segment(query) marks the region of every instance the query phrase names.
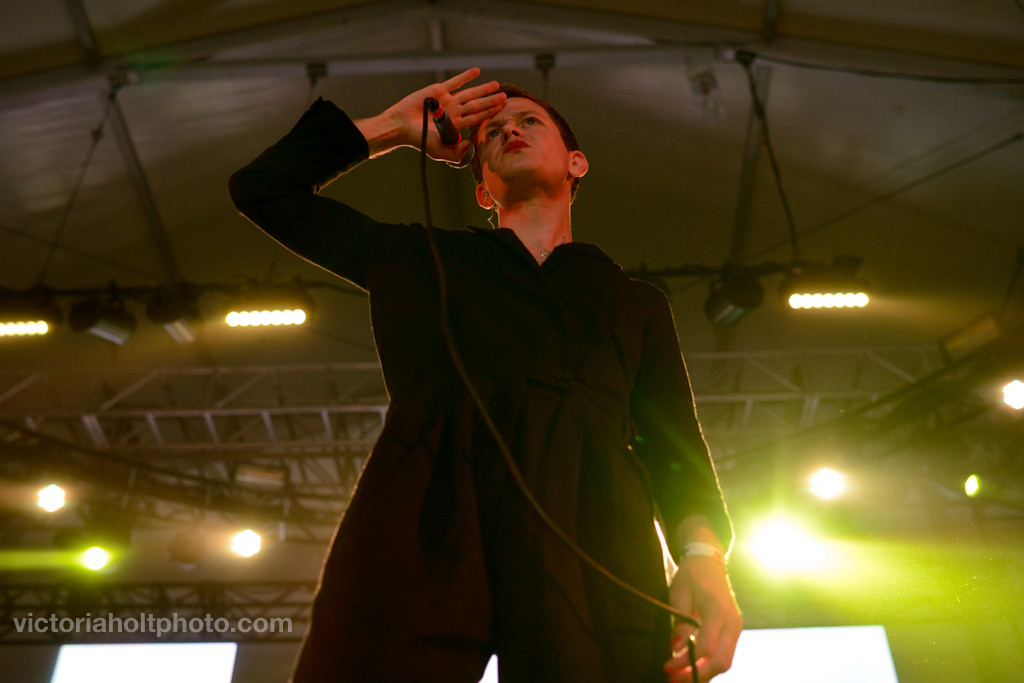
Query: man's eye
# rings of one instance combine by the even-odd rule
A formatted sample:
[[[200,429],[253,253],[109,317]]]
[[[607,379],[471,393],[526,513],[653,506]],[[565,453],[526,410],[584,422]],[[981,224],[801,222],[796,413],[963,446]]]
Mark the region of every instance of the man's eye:
[[[488,139],[494,139],[500,135],[500,130],[496,129],[492,129],[487,132],[485,137]]]
[[[526,117],[523,121],[523,125],[532,125],[538,123],[539,123],[539,119],[535,117],[531,116],[530,117]]]

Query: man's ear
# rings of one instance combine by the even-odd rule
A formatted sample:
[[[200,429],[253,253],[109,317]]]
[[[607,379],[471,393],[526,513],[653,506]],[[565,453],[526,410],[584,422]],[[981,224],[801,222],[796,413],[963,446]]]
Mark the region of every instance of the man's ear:
[[[481,182],[476,185],[475,191],[478,204],[480,207],[486,210],[494,207],[494,201],[485,188],[483,183]]]
[[[569,175],[574,178],[582,178],[586,173],[589,167],[588,162],[584,154],[580,150],[575,150],[570,152]]]

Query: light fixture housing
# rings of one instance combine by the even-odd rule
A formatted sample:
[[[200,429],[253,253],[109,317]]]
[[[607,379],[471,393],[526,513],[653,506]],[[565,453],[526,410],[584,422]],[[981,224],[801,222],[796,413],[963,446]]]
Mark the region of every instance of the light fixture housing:
[[[748,313],[760,306],[763,301],[764,295],[763,287],[756,278],[744,276],[729,276],[713,283],[704,307],[705,315],[713,324],[724,327],[732,326]]]
[[[261,465],[253,463],[241,462],[235,466],[234,475],[234,482],[239,485],[271,491],[282,491],[288,484],[288,472],[285,468]]]
[[[42,287],[27,291],[0,291],[0,338],[9,337],[40,336],[48,333],[61,319],[61,314],[54,302],[51,293]]]
[[[869,287],[866,281],[855,275],[864,259],[854,256],[836,256],[823,263],[816,264],[808,263],[794,263],[780,285],[780,296],[789,307],[795,309],[823,309],[864,308],[869,302]]]
[[[982,315],[940,340],[939,345],[947,361],[952,362],[963,358],[991,345],[1002,337],[1003,330],[997,317],[994,313],[990,312]]]
[[[137,325],[135,316],[126,310],[121,302],[105,302],[95,297],[78,302],[68,312],[68,323],[72,330],[80,332],[85,332],[115,344],[122,345],[134,334]]]
[[[180,344],[192,343],[197,339],[197,335],[191,322],[199,319],[198,304],[195,297],[183,289],[161,292],[154,296],[147,302],[146,309],[147,316],[150,321],[161,326],[174,341]]]

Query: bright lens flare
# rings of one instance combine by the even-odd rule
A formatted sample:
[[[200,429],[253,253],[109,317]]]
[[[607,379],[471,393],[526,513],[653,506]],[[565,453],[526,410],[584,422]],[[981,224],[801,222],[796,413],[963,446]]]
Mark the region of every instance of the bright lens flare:
[[[1004,397],[1003,399],[1005,404],[1017,410],[1024,408],[1024,383],[1020,380],[1014,380],[1004,386],[1003,391]]]
[[[93,570],[99,570],[106,566],[110,558],[109,553],[102,548],[95,546],[86,550],[81,557],[81,563],[87,568]]]
[[[288,310],[234,311],[227,314],[225,320],[228,325],[234,327],[267,326],[300,325],[306,321],[307,317],[306,312],[301,309],[292,309]]]
[[[980,491],[981,483],[979,476],[975,474],[972,474],[965,480],[964,487],[965,494],[969,497],[976,497]]]
[[[795,309],[842,308],[864,308],[869,302],[869,296],[862,292],[848,292],[846,293],[807,293],[803,294],[797,293],[790,295],[788,302],[791,308]]]
[[[788,520],[777,519],[765,523],[756,529],[751,536],[750,550],[760,563],[767,568],[782,573],[804,572],[818,569],[828,563],[828,554],[822,543]]]
[[[28,336],[43,335],[48,333],[49,327],[48,323],[42,320],[32,321],[0,322],[0,337],[11,336]]]
[[[231,541],[231,550],[235,553],[242,557],[251,557],[260,551],[261,547],[261,536],[249,528],[236,534]]]
[[[65,491],[60,487],[54,484],[52,484],[38,491],[38,506],[48,512],[53,512],[65,506]]]
[[[810,479],[810,490],[817,496],[826,500],[831,500],[841,495],[846,489],[845,477],[840,473],[829,468],[823,468],[812,475]]]

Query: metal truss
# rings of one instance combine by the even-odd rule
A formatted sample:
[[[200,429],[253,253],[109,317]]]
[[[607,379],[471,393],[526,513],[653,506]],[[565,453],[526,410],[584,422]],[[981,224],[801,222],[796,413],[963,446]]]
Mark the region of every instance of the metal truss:
[[[0,419],[85,449],[121,454],[135,459],[225,461],[254,458],[299,459],[331,453],[365,453],[379,434],[388,407],[378,365],[371,363],[337,364],[261,366],[234,368],[177,368],[142,370],[52,371],[0,374]],[[809,426],[919,379],[942,364],[937,347],[901,347],[882,349],[716,353],[688,354],[687,359],[697,403],[707,432],[727,442],[731,438],[762,438]],[[319,473],[308,472],[295,484],[311,486]]]
[[[869,404],[883,396],[915,382],[942,367],[944,361],[937,346],[795,351],[725,352],[687,354],[686,358],[702,427],[716,457],[727,457],[754,445],[800,431]]]
[[[132,518],[143,517],[190,525],[212,512],[232,521],[283,525],[282,535],[291,540],[325,543],[330,537],[384,421],[387,405],[379,367],[371,362],[338,364],[13,373],[0,374],[0,474],[14,481],[29,481],[40,472],[63,473],[91,491],[90,502],[97,508],[115,509]],[[786,436],[865,406],[931,373],[943,362],[936,348],[910,348],[689,354],[687,360],[703,428],[723,472],[749,470],[741,455],[752,446]]]
[[[0,419],[17,422],[32,430],[81,447],[130,455],[169,457],[217,453],[222,457],[267,453],[299,455],[310,452],[366,451],[381,427],[387,407],[379,366],[373,362],[342,364],[86,371],[50,371],[0,375]]]
[[[0,585],[0,644],[85,642],[270,641],[279,642],[300,640],[306,631],[316,582],[94,583]]]

